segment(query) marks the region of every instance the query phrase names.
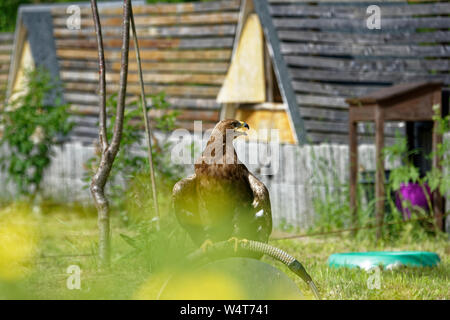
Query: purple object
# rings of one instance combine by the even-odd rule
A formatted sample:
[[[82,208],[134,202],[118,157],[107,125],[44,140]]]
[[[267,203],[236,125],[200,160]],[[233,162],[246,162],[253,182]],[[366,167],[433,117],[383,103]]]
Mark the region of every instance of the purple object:
[[[431,200],[431,192],[428,184],[424,184],[423,188],[419,183],[408,182],[408,184],[402,183],[399,190],[396,193],[396,206],[400,212],[402,212],[404,219],[411,219],[411,212],[410,208],[419,207],[427,211],[429,210],[428,200]],[[406,207],[403,207],[403,202],[407,202]],[[425,189],[428,195],[428,199],[424,191]]]

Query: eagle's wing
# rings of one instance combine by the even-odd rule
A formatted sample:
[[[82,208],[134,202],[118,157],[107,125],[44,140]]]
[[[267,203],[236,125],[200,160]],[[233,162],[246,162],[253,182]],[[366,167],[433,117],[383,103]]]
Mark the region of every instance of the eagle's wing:
[[[194,174],[181,180],[175,184],[172,194],[174,212],[180,224],[189,234],[194,241],[201,244],[203,232],[199,214],[196,184],[196,175]]]
[[[259,241],[267,242],[270,235],[272,231],[272,223],[271,206],[269,193],[265,185],[259,180],[250,172],[248,172],[248,182],[251,189],[253,193],[253,199],[252,206],[254,210],[254,223],[256,224],[257,236]]]

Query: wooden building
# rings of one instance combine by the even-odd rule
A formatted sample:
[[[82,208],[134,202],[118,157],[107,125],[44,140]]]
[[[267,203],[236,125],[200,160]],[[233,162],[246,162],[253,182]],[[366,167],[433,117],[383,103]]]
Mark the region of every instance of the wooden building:
[[[135,18],[143,63],[145,87],[147,95],[165,91],[168,102],[181,113],[178,117],[178,126],[192,130],[194,120],[203,120],[203,130],[211,128],[219,119],[220,105],[215,101],[229,66],[240,6],[240,0],[221,1],[180,4],[162,4],[148,5],[141,1],[133,1]],[[64,100],[71,105],[71,111],[77,124],[72,139],[89,144],[97,138],[98,98],[96,92],[98,85],[98,69],[97,46],[91,11],[90,2],[76,4],[80,9],[80,25],[75,24],[74,15],[77,11],[68,9],[71,4],[56,5],[20,6],[16,31],[15,48],[9,82],[9,94],[20,88],[20,79],[25,67],[42,65],[51,72],[54,77],[60,79],[64,90]],[[100,2],[99,7],[104,39],[106,66],[107,94],[117,92],[120,67],[121,25],[122,6],[121,2]],[[130,97],[139,95],[137,67],[134,57],[134,44],[130,41],[130,60],[127,92]]]
[[[280,129],[282,143],[348,143],[348,106],[344,100],[399,83],[417,81],[442,81],[446,87],[450,87],[450,3],[429,1],[411,4],[402,0],[369,2],[365,0],[344,1],[268,0],[224,0],[219,1],[176,4],[147,4],[137,1],[133,2],[142,53],[145,85],[147,94],[164,91],[172,107],[181,111],[178,121],[178,126],[193,130],[193,120],[203,120],[203,131],[210,128],[221,118],[238,118],[246,121],[255,129]],[[77,124],[73,138],[88,143],[96,138],[97,106],[97,58],[96,43],[89,2],[79,4],[81,20],[79,27],[68,26],[75,11],[68,11],[69,4],[57,5],[21,6],[15,37],[15,48],[9,80],[9,94],[17,88],[23,67],[32,64],[43,65],[62,81],[64,88],[64,98],[71,106]],[[108,93],[116,92],[119,75],[121,2],[99,3],[105,41]],[[131,58],[128,91],[129,95],[139,94],[136,63]],[[377,18],[367,10],[370,4],[376,4],[381,11],[380,29],[370,27],[369,19]],[[374,130],[369,126],[360,126],[359,131],[362,135],[370,135]],[[393,136],[395,126],[386,129],[388,138]],[[130,50],[134,58],[132,44]]]
[[[345,100],[350,97],[360,96],[397,83],[424,81],[442,81],[445,87],[450,87],[450,3],[442,1],[411,1],[371,1],[361,0],[339,1],[315,0],[243,0],[237,37],[244,41],[236,40],[236,64],[243,65],[240,49],[247,50],[247,33],[254,32],[253,37],[260,37],[260,31],[252,26],[253,16],[258,16],[263,30],[263,44],[250,50],[260,50],[260,54],[253,53],[252,61],[256,75],[264,74],[266,81],[250,81],[237,85],[234,79],[244,79],[237,71],[231,69],[223,91],[239,90],[239,94],[230,95],[228,100],[220,95],[219,101],[230,104],[225,106],[226,116],[237,115],[251,123],[264,121],[274,127],[285,128],[288,119],[293,133],[282,135],[285,142],[348,143],[348,106]],[[363,136],[374,133],[372,127],[360,126],[359,131]],[[403,125],[394,124],[386,129],[387,136],[393,136],[395,129]],[[380,22],[380,30],[370,24],[378,17]],[[376,9],[369,9],[370,5],[376,5],[380,14],[379,18]],[[255,93],[253,89],[259,86],[261,92]],[[239,73],[246,73],[245,69],[241,68]],[[248,98],[248,92],[255,94]],[[263,73],[257,68],[263,68]],[[234,97],[244,97],[239,100]]]

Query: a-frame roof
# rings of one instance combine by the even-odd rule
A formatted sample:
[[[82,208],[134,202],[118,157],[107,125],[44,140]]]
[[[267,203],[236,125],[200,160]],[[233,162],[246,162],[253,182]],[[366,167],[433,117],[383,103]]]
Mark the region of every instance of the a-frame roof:
[[[282,92],[299,141],[305,140],[312,142],[333,142],[348,143],[348,106],[345,99],[362,96],[379,89],[401,83],[424,81],[442,81],[446,87],[450,87],[450,47],[448,41],[450,37],[450,2],[431,2],[410,4],[406,1],[326,0],[255,0],[254,5],[263,26],[266,38],[270,44],[279,86]],[[381,11],[381,29],[370,28],[368,19],[377,12],[367,10],[374,3]],[[370,126],[361,126],[360,132],[369,136],[373,132]],[[387,129],[387,136],[393,137],[397,124],[393,124]]]

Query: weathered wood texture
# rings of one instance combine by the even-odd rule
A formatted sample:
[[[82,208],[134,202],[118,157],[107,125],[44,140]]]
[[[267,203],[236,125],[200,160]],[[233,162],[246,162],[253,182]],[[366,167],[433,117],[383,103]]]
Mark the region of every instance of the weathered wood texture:
[[[193,130],[193,120],[203,120],[203,129],[209,129],[219,118],[219,105],[215,100],[229,67],[240,6],[240,0],[224,0],[203,3],[135,5],[133,9],[141,53],[146,95],[165,92],[172,109],[179,109],[181,113],[177,120],[179,127]],[[66,25],[68,15],[64,6],[58,6],[51,9],[53,19],[54,35],[62,80],[65,86],[65,100],[72,105],[72,110],[77,116],[77,125],[74,131],[74,139],[90,144],[98,136],[94,119],[98,113],[96,89],[98,76],[97,48],[90,7],[81,5],[81,28],[77,30],[69,30]],[[121,7],[99,7],[105,49],[107,94],[116,93],[120,69],[121,23]],[[130,60],[128,80],[128,96],[136,96],[140,93],[133,41],[130,42]]]
[[[0,33],[0,107],[3,105],[5,97],[7,84],[10,65],[12,50],[13,50],[14,34],[12,33]]]
[[[309,137],[314,142],[327,140],[333,142],[348,141],[348,120],[346,98],[360,96],[385,87],[404,82],[431,81],[443,81],[446,87],[450,87],[450,2],[420,1],[381,1],[349,0],[333,1],[281,0],[269,0],[271,15],[281,43],[281,50],[288,66],[289,72]],[[381,30],[372,30],[367,27],[367,7],[374,4],[381,8]],[[392,126],[386,123],[386,132],[390,137],[393,133]]]

